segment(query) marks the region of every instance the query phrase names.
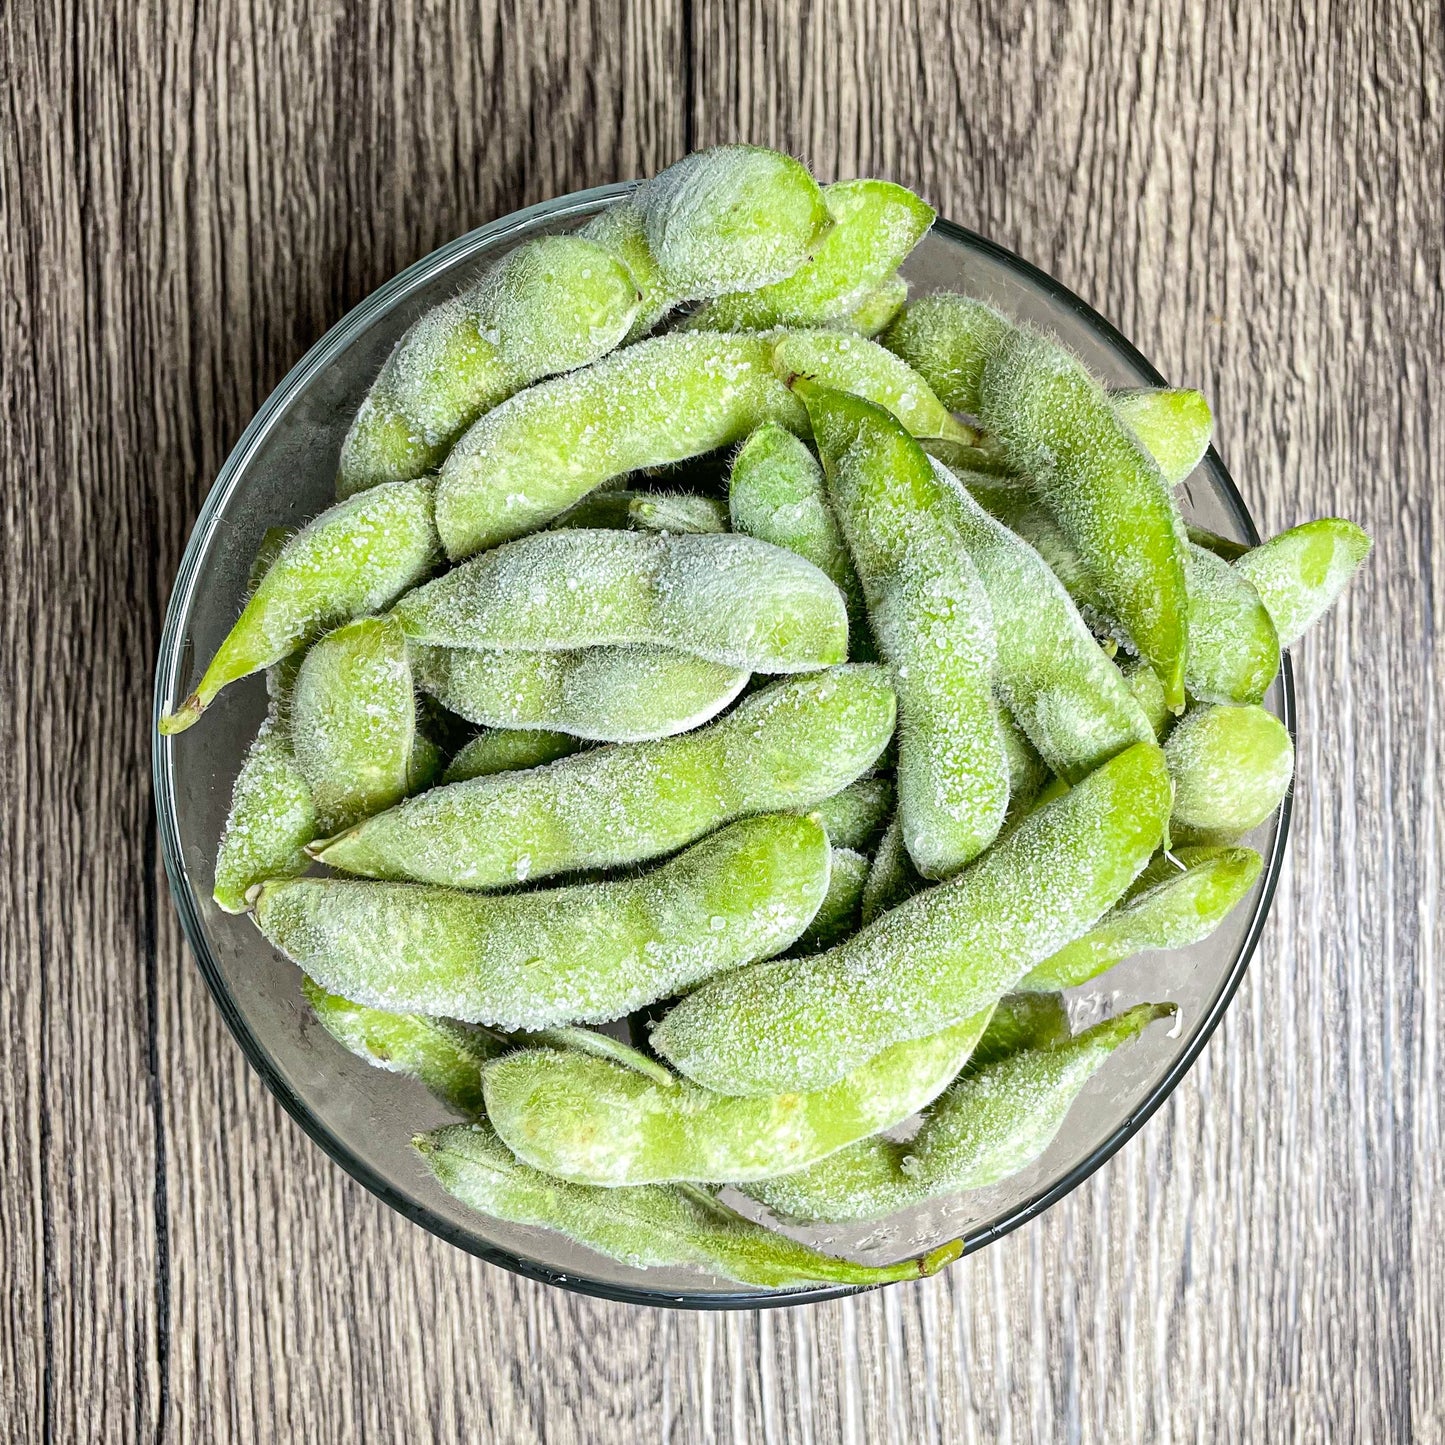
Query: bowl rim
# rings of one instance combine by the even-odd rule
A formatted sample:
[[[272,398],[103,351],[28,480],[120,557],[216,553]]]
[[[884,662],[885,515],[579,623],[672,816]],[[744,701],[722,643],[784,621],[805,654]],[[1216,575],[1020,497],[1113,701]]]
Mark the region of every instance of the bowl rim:
[[[827,1285],[783,1292],[654,1290],[564,1272],[480,1239],[397,1191],[386,1177],[361,1158],[294,1093],[239,1010],[210,951],[198,904],[183,858],[174,788],[173,740],[154,726],[180,695],[182,619],[189,615],[200,566],[223,510],[252,455],[276,423],[293,394],[319,370],[335,361],[374,317],[435,274],[474,251],[545,220],[563,220],[629,193],[638,182],[625,181],[578,191],[522,208],[466,233],[416,261],[358,303],[329,329],[284,376],[246,427],[218,473],[192,529],[167,606],[158,653],[152,719],[153,792],[161,849],[170,891],[198,968],[236,1043],[278,1101],[314,1142],[352,1177],[397,1212],[456,1247],[523,1276],[592,1297],[654,1307],[706,1309],[780,1308],[849,1296],[882,1286]],[[1289,836],[1293,796],[1292,786],[1282,803],[1259,898],[1233,964],[1181,1053],[1115,1129],[1074,1167],[988,1225],[963,1236],[963,1255],[970,1255],[1043,1213],[1091,1176],[1129,1141],[1173,1092],[1208,1043],[1238,989],[1255,952],[1276,893]],[[1163,376],[1115,326],[1056,279],[1008,249],[967,228],[939,216],[933,229],[999,262],[1078,317],[1157,386],[1167,385]],[[1206,454],[1229,507],[1251,545],[1261,540],[1247,506],[1213,446]],[[1280,672],[1282,719],[1293,744],[1298,744],[1292,662],[1285,651]]]

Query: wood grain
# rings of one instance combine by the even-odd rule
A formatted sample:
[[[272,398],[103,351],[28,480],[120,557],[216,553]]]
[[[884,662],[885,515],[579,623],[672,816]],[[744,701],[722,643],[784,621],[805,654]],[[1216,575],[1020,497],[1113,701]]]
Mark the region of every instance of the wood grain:
[[[1438,6],[1121,5],[603,0],[142,5],[19,2],[0,8],[0,464],[4,470],[0,635],[0,1110],[0,1435],[13,1440],[986,1441],[1445,1439],[1445,1144],[1441,1124],[1439,655],[1445,559],[1434,548],[1445,479],[1437,378],[1445,371],[1444,37]],[[157,859],[147,771],[150,675],[166,596],[191,521],[230,444],[285,369],[348,307],[410,260],[476,223],[544,196],[657,168],[689,147],[731,138],[787,145],[828,175],[886,173],[1051,271],[1113,318],[1164,370],[1215,398],[1222,452],[1265,526],[1343,511],[1379,539],[1368,577],[1296,657],[1302,732],[1294,845],[1266,941],[1224,1026],[1167,1108],[1094,1180],[1041,1220],[936,1280],[820,1307],[758,1315],[679,1315],[587,1302],[480,1265],[395,1217],[324,1159],[272,1102],[232,1044],[183,949]]]

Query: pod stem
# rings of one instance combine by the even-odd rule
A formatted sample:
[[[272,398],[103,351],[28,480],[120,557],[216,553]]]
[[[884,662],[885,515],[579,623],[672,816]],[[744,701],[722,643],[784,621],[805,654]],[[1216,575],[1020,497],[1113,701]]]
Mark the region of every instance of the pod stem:
[[[182,733],[197,722],[205,709],[206,704],[202,701],[199,691],[191,693],[177,709],[163,717],[158,724],[158,730],[162,736],[172,736]]]

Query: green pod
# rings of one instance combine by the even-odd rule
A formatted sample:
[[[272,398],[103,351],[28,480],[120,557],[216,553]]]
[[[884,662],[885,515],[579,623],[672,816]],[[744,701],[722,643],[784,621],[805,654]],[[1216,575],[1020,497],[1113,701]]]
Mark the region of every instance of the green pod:
[[[999,707],[998,718],[1007,763],[1010,794],[1010,810],[1031,808],[1041,789],[1045,787],[1050,777],[1049,770],[1043,759],[1011,714]]]
[[[804,263],[788,278],[754,290],[734,292],[709,302],[687,319],[687,329],[719,331],[762,331],[777,326],[808,327],[826,324],[855,312],[889,278],[930,227],[936,213],[912,192],[891,182],[861,178],[825,186],[822,193],[833,224]]]
[[[1116,413],[1130,428],[1157,463],[1166,481],[1171,485],[1181,483],[1198,465],[1211,442],[1213,430],[1213,414],[1207,399],[1198,390],[1179,388],[1137,388],[1111,391],[1110,398]]]
[[[807,423],[801,406],[771,368],[771,341],[759,336],[697,333],[664,335],[640,342],[579,371],[532,386],[483,416],[457,443],[441,469],[436,498],[437,525],[448,555],[457,560],[540,527],[608,480],[631,471],[681,461],[736,442],[767,420],[801,431]]]
[[[1115,664],[1102,651],[1062,584],[1037,552],[979,505],[955,476],[939,462],[932,461],[952,518],[984,586],[998,644],[994,681],[1003,702],[1053,773],[1074,783],[1132,743],[1155,740],[1153,728]]]
[[[816,820],[779,813],[738,821],[641,876],[486,897],[447,889],[327,878],[281,880],[261,886],[255,901],[255,921],[268,940],[327,988],[369,1006],[493,1025],[509,1031],[576,1022],[606,1022],[696,984],[711,975],[787,949],[812,919],[826,893],[829,868],[827,839]]]
[[[584,746],[582,740],[569,734],[541,729],[498,729],[486,729],[466,744],[450,761],[443,776],[443,784],[449,784],[473,778],[541,766],[577,752]]]
[[[985,1188],[1017,1173],[1044,1154],[1083,1088],[1120,1046],[1137,1037],[1153,1021],[1173,1015],[1173,1005],[1143,1004],[1051,1046],[1023,1048],[958,1079],[929,1111],[916,1137],[907,1144],[873,1138],[834,1154],[809,1168],[746,1187],[744,1191],[783,1218],[803,1222],[840,1222],[881,1217],[941,1195]]]
[[[1153,669],[1139,657],[1122,659],[1120,670],[1127,684],[1149,721],[1156,739],[1162,742],[1175,720],[1165,701],[1162,685]]]
[[[1012,833],[955,879],[910,898],[839,946],[818,956],[753,965],[707,983],[675,1006],[651,1034],[655,1050],[695,1082],[723,1093],[754,1094],[823,1088],[893,1043],[934,1033],[996,1002],[1028,970],[1091,927],[1128,887],[1161,842],[1170,807],[1170,787],[1163,754],[1152,744],[1137,744],[1108,762],[1062,797],[1026,817]]]
[[[1184,527],[1171,490],[1156,462],[1114,411],[1104,391],[1083,366],[1062,347],[1035,333],[1018,329],[986,363],[980,385],[979,420],[996,437],[1013,469],[1028,476],[1081,558],[1108,607],[1161,678],[1168,706],[1177,712],[1183,708],[1188,617]]]
[[[962,1246],[956,1240],[920,1257],[885,1266],[868,1266],[827,1255],[747,1219],[692,1186],[644,1186],[610,1189],[561,1181],[519,1162],[484,1122],[446,1128],[412,1141],[443,1188],[471,1209],[506,1222],[554,1230],[598,1253],[637,1267],[696,1266],[723,1278],[768,1289],[783,1289],[823,1283],[869,1286],[930,1275],[960,1255]]]
[[[738,817],[816,805],[865,773],[886,747],[895,725],[895,698],[881,668],[852,665],[780,683],[749,696],[736,709],[702,729],[667,740],[599,747],[541,768],[436,788],[311,849],[315,857],[346,872],[477,889],[497,888],[566,871],[621,866],[670,852]]]
[[[422,315],[397,343],[365,397],[342,445],[337,483],[340,498],[380,484],[418,477],[440,465],[453,443],[477,417],[538,378],[587,365],[623,341],[638,311],[640,297],[625,266],[596,244],[577,236],[559,234],[524,243],[498,261],[474,285]]]
[[[1368,554],[1373,543],[1356,524],[1340,518],[1325,518],[1297,526],[1244,553],[1233,566],[1255,589],[1274,622],[1280,646],[1289,648],[1337,600]]]
[[[907,303],[910,283],[897,273],[879,283],[848,316],[846,324],[865,338],[876,339],[895,321]]]
[[[816,952],[830,947],[857,930],[862,897],[870,865],[869,858],[849,848],[834,845],[832,849],[828,889],[816,914],[800,938],[793,952],[799,954]]]
[[[1026,1048],[1036,1049],[1052,1047],[1070,1038],[1069,1013],[1060,992],[1024,992],[1020,984],[1020,991],[1007,995],[1000,1000],[965,1067],[972,1074]]]
[[[996,644],[987,595],[957,531],[948,497],[926,454],[891,415],[862,399],[799,380],[827,473],[829,496],[849,544],[868,603],[872,631],[895,679],[901,721],[897,787],[904,841],[916,867],[927,877],[945,877],[985,849],[999,831],[1008,802],[1008,768],[992,694]]]
[[[865,926],[926,887],[926,882],[916,870],[903,843],[902,828],[896,815],[888,824],[869,869],[860,904],[860,922]]]
[[[625,339],[631,343],[647,335],[666,314],[683,300],[668,283],[651,251],[634,190],[634,194],[614,202],[585,225],[578,234],[584,239],[598,245],[626,269],[640,298],[637,310]]]
[[[594,647],[556,652],[487,650],[419,645],[413,650],[417,684],[455,714],[479,725],[503,729],[543,729],[601,741],[633,741],[664,737],[692,729],[713,718],[739,695],[750,673],[662,647]]]
[[[671,536],[635,532],[567,530],[536,533],[489,552],[402,597],[393,612],[411,642],[456,648],[556,652],[587,648],[647,646],[673,649],[731,669],[777,673],[815,670],[847,659],[847,616],[843,596],[821,571],[793,553],[746,536],[694,534]]]
[[[930,294],[912,302],[882,336],[882,343],[923,377],[947,407],[974,415],[979,411],[980,385],[985,363],[1013,333],[1014,327],[1005,317],[984,303],[957,293]]]
[[[322,638],[307,653],[298,673],[292,697],[291,731],[296,760],[311,789],[322,830],[335,831],[389,807],[430,782],[439,762],[434,748],[418,734],[416,698],[405,639],[399,626],[388,618],[365,618],[348,624]]]
[[[894,802],[894,786],[885,778],[861,778],[839,792],[819,802],[813,810],[823,824],[833,847],[861,852],[870,850],[885,826]]]
[[[1251,550],[1248,544],[1224,536],[1192,523],[1186,526],[1187,534],[1191,542],[1228,562],[1234,562]]]
[[[1190,542],[1186,555],[1189,608],[1189,648],[1186,666],[1186,690],[1195,701],[1219,703],[1260,703],[1279,672],[1280,648],[1275,626],[1257,591],[1241,573],[1213,553]]]
[[[677,1182],[736,1182],[760,1179],[806,1166],[858,1140],[900,1124],[937,1097],[964,1066],[992,1011],[986,1011],[930,1038],[894,1045],[829,1088],[812,1093],[743,1098],[717,1094],[674,1077],[668,1086],[621,1065],[582,1054],[532,1050],[512,1054],[488,1067],[485,1078],[487,1114],[497,1133],[520,1160],[559,1178],[608,1187]]]
[[[976,438],[972,430],[956,420],[919,374],[877,343],[843,330],[809,330],[778,333],[772,346],[773,365],[779,376],[790,380],[803,377],[814,384],[858,396],[889,413],[914,437],[954,439],[965,443]]]
[[[186,702],[160,722],[160,731],[169,736],[190,727],[224,686],[281,661],[327,629],[359,615],[383,609],[430,571],[441,557],[433,516],[433,482],[426,480],[389,484],[335,505],[300,530],[280,550]]]
[[[469,1118],[483,1113],[482,1067],[510,1047],[500,1036],[443,1019],[390,1012],[361,1005],[327,991],[309,977],[303,976],[302,989],[319,1023],[343,1048],[376,1067],[417,1079],[448,1108]]]
[[[1277,717],[1257,706],[1222,706],[1196,705],[1175,725],[1164,747],[1176,793],[1170,827],[1174,842],[1229,845],[1266,820],[1281,804],[1293,777],[1294,753],[1289,733]]]
[[[733,461],[729,478],[729,508],[733,529],[800,555],[824,572],[844,596],[849,616],[850,654],[864,661],[871,646],[864,596],[841,527],[828,502],[823,467],[805,443],[785,428],[768,422],[746,439]]]
[[[631,500],[628,513],[630,523],[644,530],[674,534],[689,533],[723,533],[729,531],[729,516],[727,504],[718,499],[693,494],[660,492],[639,494]]]

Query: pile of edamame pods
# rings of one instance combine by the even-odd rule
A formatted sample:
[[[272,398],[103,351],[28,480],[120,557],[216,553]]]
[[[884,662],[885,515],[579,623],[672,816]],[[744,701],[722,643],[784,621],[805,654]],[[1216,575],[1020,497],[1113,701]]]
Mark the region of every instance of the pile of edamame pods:
[[[215,868],[215,898],[297,963],[318,1020],[363,1059],[417,1077],[466,1121],[417,1138],[415,1147],[446,1190],[489,1216],[552,1229],[633,1265],[689,1265],[757,1287],[879,1282],[936,1270],[959,1246],[880,1268],[830,1256],[764,1224],[864,1220],[998,1181],[1039,1158],[1089,1077],[1172,1006],[1162,998],[1073,1033],[1062,995],[1136,953],[1197,943],[1248,893],[1262,860],[1239,840],[1276,810],[1292,780],[1291,738],[1262,702],[1288,648],[1341,593],[1371,545],[1349,521],[1314,520],[1249,549],[1185,526],[1174,493],[1210,443],[1210,407],[1193,390],[1108,391],[1057,341],[961,294],[909,298],[898,268],[934,220],[917,195],[877,179],[823,186],[787,155],[725,146],[686,157],[573,233],[526,242],[404,334],[363,401],[340,454],[337,503],[294,534],[268,532],[240,618],[164,732],[183,731],[230,682],[265,671],[271,708],[240,772]],[[591,1027],[631,1019],[631,1045]]]

